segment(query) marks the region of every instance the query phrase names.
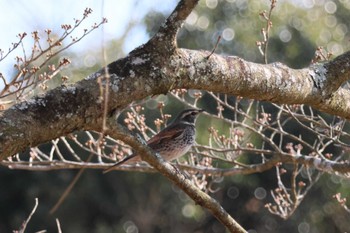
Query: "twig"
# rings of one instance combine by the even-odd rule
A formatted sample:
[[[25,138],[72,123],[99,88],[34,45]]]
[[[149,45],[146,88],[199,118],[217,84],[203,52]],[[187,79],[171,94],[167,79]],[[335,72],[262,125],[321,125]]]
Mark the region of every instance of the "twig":
[[[22,33],[19,33],[17,36],[19,37],[19,41],[15,43],[14,42],[12,48],[9,48],[8,52],[5,55],[1,52],[3,52],[0,48],[0,61],[4,60],[10,53],[18,47],[18,45],[22,44],[22,42],[25,36],[27,36],[27,33],[26,32]]]
[[[75,20],[75,24],[73,26],[66,24],[61,26],[64,31],[62,35],[59,39],[55,40],[51,39],[51,30],[46,30],[48,47],[43,49],[40,44],[40,38],[38,35],[38,31],[34,31],[32,34],[34,41],[31,53],[28,59],[22,42],[27,33],[19,34],[20,39],[19,43],[15,43],[13,49],[8,52],[2,59],[3,59],[21,43],[23,50],[23,57],[16,57],[17,62],[14,67],[19,71],[10,82],[4,82],[4,88],[0,92],[0,99],[16,94],[15,102],[17,100],[21,97],[24,98],[30,95],[30,91],[40,85],[45,91],[47,87],[45,83],[50,80],[58,74],[62,68],[70,63],[69,59],[64,58],[56,65],[48,65],[49,71],[39,74],[40,71],[57,55],[68,49],[71,46],[77,43],[86,36],[106,22],[108,22],[104,17],[99,24],[94,24],[89,30],[85,28],[81,37],[73,38],[71,42],[61,48],[62,42],[76,30],[92,11],[90,8],[86,8],[82,20]],[[39,60],[39,58],[45,58],[37,65],[34,63]],[[57,47],[56,51],[52,50]]]
[[[263,35],[263,41],[258,41],[257,44],[259,49],[261,53],[264,57],[264,60],[265,64],[268,64],[267,54],[268,46],[269,42],[270,30],[272,27],[272,23],[271,18],[272,12],[276,5],[277,1],[278,0],[270,0],[271,4],[270,3],[270,8],[268,13],[267,15],[265,10],[259,14],[266,20],[266,27],[261,29],[261,31]],[[263,46],[263,49],[260,47]]]
[[[338,193],[334,195],[333,198],[335,198],[339,204],[343,207],[346,212],[350,214],[350,209],[346,204],[347,199],[346,198],[342,198],[340,193]]]
[[[211,58],[210,57],[215,51],[216,50],[219,43],[222,37],[223,36],[219,35],[215,44],[214,47],[211,52],[206,58],[207,59]]]
[[[62,233],[62,232],[59,220],[60,219],[56,218],[56,222],[58,233]]]
[[[19,233],[24,233],[27,226],[27,225],[31,219],[31,218],[35,212],[38,206],[38,198],[35,198],[35,204],[30,214],[26,220],[24,221],[21,227],[18,232]]]
[[[71,191],[83,173],[85,171],[86,167],[82,167],[71,182],[54,206],[52,208],[49,213],[52,214],[54,214],[64,201]],[[87,160],[88,163],[91,159],[93,155],[91,153],[89,157]]]

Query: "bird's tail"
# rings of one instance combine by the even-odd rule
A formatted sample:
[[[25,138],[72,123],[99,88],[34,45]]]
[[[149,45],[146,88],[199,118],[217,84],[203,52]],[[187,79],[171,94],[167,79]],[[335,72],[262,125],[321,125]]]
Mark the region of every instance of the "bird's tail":
[[[119,166],[123,164],[136,157],[136,155],[134,154],[132,155],[131,155],[116,163],[103,171],[103,174],[107,173],[115,169],[115,167]]]

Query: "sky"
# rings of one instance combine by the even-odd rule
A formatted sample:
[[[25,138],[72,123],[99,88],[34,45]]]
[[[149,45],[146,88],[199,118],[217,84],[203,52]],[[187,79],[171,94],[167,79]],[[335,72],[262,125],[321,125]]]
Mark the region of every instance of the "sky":
[[[35,30],[42,31],[49,29],[58,34],[62,33],[60,25],[64,23],[69,24],[73,24],[73,18],[81,18],[85,8],[89,6],[94,12],[77,32],[82,32],[83,28],[88,28],[96,22],[100,22],[103,16],[108,19],[108,23],[101,28],[86,37],[80,42],[73,46],[70,51],[77,52],[89,48],[94,48],[99,49],[104,42],[109,40],[116,39],[124,33],[128,24],[131,20],[137,23],[151,10],[166,11],[170,12],[174,7],[177,1],[173,0],[86,0],[82,1],[62,0],[58,1],[54,0],[17,0],[13,1],[7,0],[0,0],[0,49],[7,52],[12,43],[18,40],[16,36],[18,33],[27,32],[27,34]],[[146,42],[147,38],[144,27],[140,26],[131,31],[123,47],[124,52],[127,53],[136,47]],[[0,63],[0,72],[6,75],[14,62],[14,57],[9,57]],[[19,55],[22,51],[18,50]],[[32,40],[26,39],[28,42]]]

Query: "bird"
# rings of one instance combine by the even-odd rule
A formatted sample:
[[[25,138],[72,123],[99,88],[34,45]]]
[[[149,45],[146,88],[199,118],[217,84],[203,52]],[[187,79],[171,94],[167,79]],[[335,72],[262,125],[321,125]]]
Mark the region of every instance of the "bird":
[[[188,152],[188,151],[195,142],[195,135],[196,131],[195,126],[195,122],[198,114],[204,111],[203,109],[185,109],[166,127],[147,141],[147,145],[155,152],[160,154],[165,161],[171,161],[180,157]],[[116,167],[123,164],[127,163],[128,164],[137,162],[142,161],[140,156],[134,153],[118,162],[106,169],[103,173],[111,172]]]

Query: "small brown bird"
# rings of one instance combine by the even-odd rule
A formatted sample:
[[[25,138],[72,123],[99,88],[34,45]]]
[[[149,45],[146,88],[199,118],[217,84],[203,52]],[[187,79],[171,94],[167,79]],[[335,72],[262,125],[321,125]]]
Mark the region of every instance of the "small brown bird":
[[[188,109],[183,111],[177,116],[175,120],[148,141],[147,140],[147,145],[157,153],[159,153],[166,161],[170,161],[180,157],[186,153],[191,147],[195,141],[195,121],[198,114],[204,110],[198,109]],[[132,163],[136,162],[141,161],[140,156],[136,154],[132,154],[108,168],[102,173],[106,173],[114,169],[115,167],[125,163]]]

